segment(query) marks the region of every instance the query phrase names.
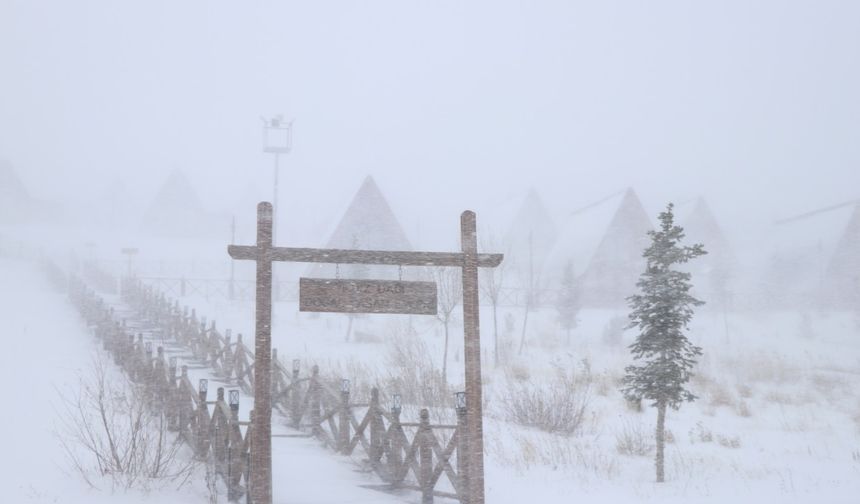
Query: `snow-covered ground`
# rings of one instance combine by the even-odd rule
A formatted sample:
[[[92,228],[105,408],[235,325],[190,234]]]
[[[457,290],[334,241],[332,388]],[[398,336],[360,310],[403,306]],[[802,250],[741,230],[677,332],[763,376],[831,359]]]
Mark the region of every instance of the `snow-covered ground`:
[[[505,363],[494,369],[492,351],[493,326],[489,307],[483,306],[481,318],[487,403],[485,426],[487,502],[521,502],[539,495],[542,503],[586,499],[593,502],[856,502],[860,491],[860,336],[856,319],[849,313],[733,312],[726,315],[703,310],[694,318],[689,338],[705,350],[691,386],[700,399],[668,414],[667,426],[673,440],[667,446],[667,483],[654,484],[653,433],[657,413],[648,407],[639,413],[628,407],[618,391],[618,381],[630,359],[626,346],[635,335],[627,330],[619,343],[606,343],[603,333],[612,318],[624,317],[625,311],[583,310],[569,345],[556,324],[556,310],[549,308],[530,314],[527,345],[520,356],[518,350],[523,310],[505,309],[498,314]],[[363,316],[354,320],[350,341],[345,343],[347,316],[299,313],[294,303],[284,302],[275,305],[274,342],[284,363],[296,357],[361,383],[389,373],[392,339],[398,335],[421,339],[431,349],[428,357],[441,364],[443,338],[441,324],[432,317]],[[573,436],[562,436],[516,425],[506,418],[505,399],[521,384],[551,388],[557,367],[579,374],[587,363],[591,380],[585,425]],[[218,321],[218,327],[253,334],[253,303],[188,297],[182,300]],[[453,325],[448,380],[462,384],[462,362],[453,359],[462,353],[462,326]],[[620,440],[632,438],[643,443],[643,455],[621,453]]]
[[[6,345],[0,361],[4,388],[2,394],[7,410],[2,423],[4,455],[0,461],[0,503],[42,502],[49,503],[132,503],[155,502],[170,504],[208,502],[209,494],[200,477],[178,491],[168,488],[152,492],[96,490],[89,487],[71,467],[59,438],[64,432],[59,416],[63,414],[63,394],[75,394],[80,377],[88,376],[101,348],[64,295],[53,290],[35,263],[0,258],[0,315],[6,335]],[[365,473],[356,472],[349,461],[336,457],[309,439],[277,438],[272,449],[275,475],[275,502],[328,503],[336,502],[369,503],[404,502],[401,498],[360,487],[375,482]]]
[[[653,484],[653,409],[636,412],[622,400],[617,383],[629,358],[625,346],[634,336],[628,331],[618,343],[607,342],[604,333],[610,320],[624,315],[623,311],[584,310],[568,344],[555,323],[555,311],[549,307],[531,314],[526,348],[517,354],[523,310],[503,309],[499,315],[503,364],[493,367],[493,328],[489,307],[482,307],[486,409],[486,481],[488,502],[511,503],[539,497],[541,502],[564,502],[574,499],[604,502],[853,502],[860,491],[860,350],[857,321],[849,313],[718,313],[703,311],[696,316],[689,337],[706,352],[692,385],[700,399],[668,414],[667,426],[673,441],[667,445],[667,483]],[[99,492],[89,489],[69,468],[56,435],[59,394],[72,388],[89,368],[99,348],[63,295],[53,291],[33,263],[4,259],[0,261],[0,306],[8,337],[2,365],[6,399],[18,414],[7,415],[3,423],[10,455],[2,465],[0,482],[11,496],[7,502],[205,502],[208,494],[201,484],[193,484],[176,493],[167,490],[148,494]],[[392,341],[399,336],[424,341],[435,364],[442,362],[442,325],[432,317],[362,316],[354,320],[350,341],[346,343],[347,316],[298,313],[295,303],[283,302],[275,305],[274,341],[283,362],[296,358],[355,381],[355,387],[391,372]],[[413,491],[394,496],[360,487],[379,481],[311,440],[280,438],[275,441],[275,502],[419,502],[420,496]],[[506,416],[505,400],[523,384],[551,389],[557,368],[582,375],[587,364],[590,378],[585,420],[574,436],[563,436],[517,425]],[[188,297],[181,299],[224,329],[253,334],[253,303]],[[456,391],[462,375],[461,325],[453,324],[448,377]],[[618,444],[625,439],[640,443],[643,454],[623,453]]]

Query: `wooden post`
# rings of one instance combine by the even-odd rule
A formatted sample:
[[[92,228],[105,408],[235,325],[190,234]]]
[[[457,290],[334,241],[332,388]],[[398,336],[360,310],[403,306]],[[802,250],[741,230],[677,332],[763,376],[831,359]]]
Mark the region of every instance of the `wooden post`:
[[[230,434],[228,438],[229,445],[228,450],[228,502],[238,502],[239,498],[241,494],[239,486],[241,478],[241,441],[242,441],[238,415],[239,405],[239,398],[238,391],[230,391]]]
[[[339,451],[343,454],[348,454],[350,437],[349,412],[349,400],[350,396],[349,385],[349,380],[343,380],[341,387],[341,402],[339,416],[339,426],[338,430],[339,438]]]
[[[419,484],[422,494],[422,504],[433,504],[433,494],[432,475],[433,471],[432,456],[432,444],[430,438],[433,434],[429,422],[429,411],[425,408],[420,411],[420,426],[416,435],[418,437],[419,463]]]
[[[468,461],[469,453],[466,414],[466,409],[465,405],[457,405],[456,411],[457,417],[457,462],[458,486],[458,492],[461,504],[469,504],[469,459]]]
[[[477,254],[475,213],[468,210],[461,215],[461,253],[293,248],[272,246],[272,205],[262,201],[258,206],[257,246],[228,245],[228,254],[234,259],[255,261],[257,266],[256,329],[256,361],[254,371],[254,390],[257,407],[251,423],[252,474],[251,493],[257,504],[270,504],[271,500],[271,328],[273,283],[272,272],[273,261],[342,264],[370,264],[379,265],[456,267],[462,269],[467,404],[466,425],[463,434],[467,447],[469,486],[469,504],[484,504],[481,361],[478,297],[478,267],[497,267],[503,259],[502,254]],[[303,402],[310,406],[310,419],[314,435],[320,436],[321,384],[315,367],[309,382],[307,395]],[[389,430],[389,462],[396,467],[400,465],[402,432],[398,417],[399,406]],[[332,311],[357,312],[350,304],[332,302],[317,306],[310,303],[308,311]],[[425,313],[425,308],[417,302],[392,313]],[[402,282],[403,286],[417,287],[414,282]],[[397,471],[391,477],[396,480],[402,477]],[[348,434],[348,424],[342,422],[346,428],[340,430]],[[435,293],[427,299],[436,300]],[[395,486],[401,481],[391,481]],[[376,295],[377,300],[386,298]]]
[[[397,477],[403,463],[402,454],[403,447],[402,442],[402,428],[400,424],[400,420],[401,408],[399,404],[395,404],[391,410],[391,422],[389,429],[390,450],[388,456],[388,460],[390,468],[391,482],[393,486],[397,486],[403,481]]]
[[[321,431],[321,415],[320,411],[321,405],[321,386],[319,383],[319,368],[317,364],[312,367],[312,373],[310,378],[308,391],[310,412],[310,419],[313,436],[319,436]]]
[[[382,457],[383,449],[384,426],[380,410],[379,399],[379,392],[377,387],[371,388],[371,397],[369,409],[369,415],[371,416],[370,425],[370,452],[369,457],[371,465],[374,469],[378,468]]]
[[[481,358],[479,323],[479,306],[476,222],[475,212],[466,211],[461,214],[461,249],[464,255],[462,270],[463,297],[464,345],[466,404],[467,411],[466,416],[467,429],[465,433],[468,446],[469,504],[484,504],[483,438],[482,417],[482,391]]]
[[[299,386],[299,378],[300,368],[298,359],[293,360],[292,376],[292,380],[290,392],[291,402],[291,412],[292,424],[295,429],[299,428],[302,414],[301,407],[301,398]]]
[[[256,262],[256,308],[255,341],[254,406],[253,428],[251,442],[251,498],[255,504],[272,504],[272,498],[271,405],[271,337],[272,303],[272,263],[271,258],[272,236],[272,204],[262,201],[257,207],[257,240],[258,256]]]

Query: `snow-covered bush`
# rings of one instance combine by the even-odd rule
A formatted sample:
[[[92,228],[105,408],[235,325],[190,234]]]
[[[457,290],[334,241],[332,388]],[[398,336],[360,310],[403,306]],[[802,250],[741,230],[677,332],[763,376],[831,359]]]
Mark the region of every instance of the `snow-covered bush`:
[[[503,417],[507,420],[520,425],[537,428],[544,431],[566,435],[575,435],[583,425],[591,397],[592,375],[587,361],[583,361],[578,368],[567,369],[555,364],[555,372],[551,380],[542,384],[536,384],[508,379],[507,390],[500,396],[500,402],[503,409]]]
[[[619,454],[637,456],[647,456],[654,450],[653,436],[650,430],[645,429],[641,423],[637,423],[630,421],[624,421],[621,428],[615,432],[616,444],[616,448]]]
[[[168,430],[168,421],[164,414],[154,413],[150,410],[148,396],[141,387],[132,383],[120,373],[109,373],[103,361],[96,359],[90,375],[81,377],[77,394],[63,396],[58,428],[55,432],[66,454],[71,467],[92,487],[99,488],[106,483],[114,489],[137,489],[148,490],[172,486],[181,487],[188,482],[197,465],[190,453],[186,453],[180,437]]]

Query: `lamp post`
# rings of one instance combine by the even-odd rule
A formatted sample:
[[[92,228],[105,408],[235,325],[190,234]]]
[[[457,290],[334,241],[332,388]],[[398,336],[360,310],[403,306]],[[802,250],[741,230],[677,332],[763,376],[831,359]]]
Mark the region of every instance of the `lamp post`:
[[[282,114],[278,114],[270,118],[261,118],[263,125],[263,152],[274,154],[275,163],[274,168],[273,197],[273,244],[276,244],[276,236],[278,208],[278,190],[279,168],[279,160],[280,154],[285,154],[291,152],[292,142],[292,121],[285,121]]]
[[[139,250],[137,248],[127,247],[121,249],[121,253],[127,256],[127,276],[131,279],[133,272],[132,264],[133,260],[133,257],[138,254]]]

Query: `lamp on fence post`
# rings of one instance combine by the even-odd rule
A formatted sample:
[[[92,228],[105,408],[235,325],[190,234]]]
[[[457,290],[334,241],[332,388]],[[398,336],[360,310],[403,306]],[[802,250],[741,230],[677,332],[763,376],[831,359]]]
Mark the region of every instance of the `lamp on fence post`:
[[[454,393],[455,399],[455,405],[457,413],[465,412],[466,406],[466,395],[464,391]]]
[[[229,405],[232,412],[238,412],[239,408],[240,395],[239,390],[235,389],[229,391]]]
[[[178,359],[176,356],[173,356],[169,358],[169,372],[171,380],[175,379],[176,378]]]

